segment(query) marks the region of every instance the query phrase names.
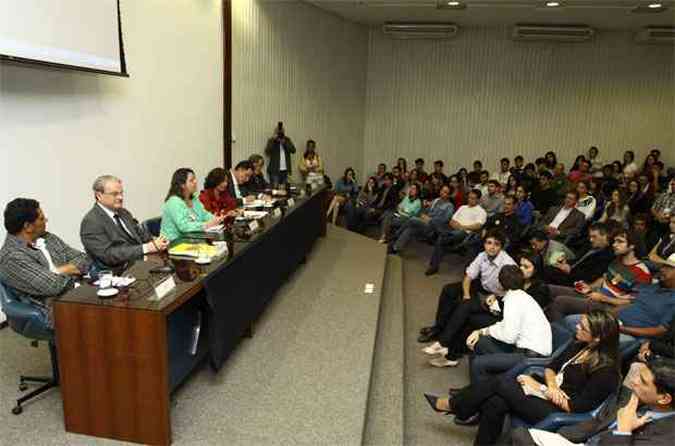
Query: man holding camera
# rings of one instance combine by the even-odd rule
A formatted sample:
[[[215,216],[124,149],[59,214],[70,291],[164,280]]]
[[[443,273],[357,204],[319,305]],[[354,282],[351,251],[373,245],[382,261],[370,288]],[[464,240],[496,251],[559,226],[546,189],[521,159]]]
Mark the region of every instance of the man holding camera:
[[[275,131],[275,136],[269,139],[264,153],[269,157],[268,172],[270,182],[274,185],[281,185],[288,183],[288,178],[292,173],[292,165],[291,154],[295,153],[296,149],[291,140],[285,134],[283,126],[283,122],[279,122]]]

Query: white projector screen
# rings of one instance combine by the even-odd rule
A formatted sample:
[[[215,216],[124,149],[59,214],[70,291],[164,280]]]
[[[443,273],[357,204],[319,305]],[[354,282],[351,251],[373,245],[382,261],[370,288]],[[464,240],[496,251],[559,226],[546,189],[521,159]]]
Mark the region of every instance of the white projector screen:
[[[6,60],[11,60],[49,64],[116,74],[126,74],[121,45],[121,29],[119,21],[118,0],[0,0],[0,57]]]

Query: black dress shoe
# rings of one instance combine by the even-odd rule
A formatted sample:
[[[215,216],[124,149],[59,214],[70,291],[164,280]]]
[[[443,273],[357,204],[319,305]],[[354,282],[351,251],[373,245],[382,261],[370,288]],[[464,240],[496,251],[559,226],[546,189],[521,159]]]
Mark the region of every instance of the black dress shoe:
[[[444,410],[438,408],[436,404],[439,398],[439,397],[425,393],[424,396],[426,400],[435,412],[446,414],[451,414],[452,412]]]
[[[425,335],[431,333],[431,332],[436,330],[436,327],[434,326],[428,326],[426,327],[422,327],[424,328],[420,329],[419,334]]]
[[[461,419],[457,417],[455,417],[454,422],[455,424],[463,426],[473,426],[479,424],[480,420],[480,415],[481,414],[477,413],[473,415],[466,419]]]
[[[430,267],[425,271],[425,275],[428,276],[430,276],[436,274],[438,271],[438,267]]]
[[[463,389],[464,388],[458,388],[450,387],[448,390],[449,397],[452,398],[453,398],[460,393]]]

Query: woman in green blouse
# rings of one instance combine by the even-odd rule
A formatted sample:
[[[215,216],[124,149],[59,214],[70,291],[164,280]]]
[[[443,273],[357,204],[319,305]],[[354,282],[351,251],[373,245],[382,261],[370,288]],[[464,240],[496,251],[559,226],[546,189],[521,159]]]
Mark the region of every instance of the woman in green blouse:
[[[222,223],[224,216],[220,215],[216,216],[205,210],[196,194],[198,186],[194,171],[188,168],[180,168],[173,173],[170,188],[162,208],[161,234],[165,236],[171,242],[190,232],[201,232]]]

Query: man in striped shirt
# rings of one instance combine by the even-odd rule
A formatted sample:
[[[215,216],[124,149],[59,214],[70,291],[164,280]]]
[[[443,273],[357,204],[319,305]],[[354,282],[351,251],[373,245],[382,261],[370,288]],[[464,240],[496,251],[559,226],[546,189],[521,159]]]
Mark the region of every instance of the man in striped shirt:
[[[615,307],[630,304],[633,298],[631,291],[636,284],[651,284],[652,276],[647,266],[636,255],[636,248],[640,246],[640,240],[637,234],[624,230],[622,230],[614,235],[613,248],[616,258],[610,265],[607,272],[600,278],[591,284],[580,282],[575,283],[576,295],[566,296],[558,296],[548,310],[550,321],[557,321],[568,315],[586,313],[595,309],[611,310]]]

